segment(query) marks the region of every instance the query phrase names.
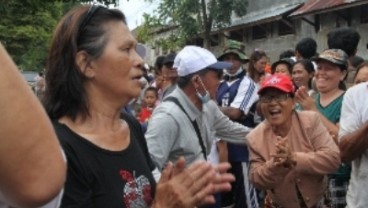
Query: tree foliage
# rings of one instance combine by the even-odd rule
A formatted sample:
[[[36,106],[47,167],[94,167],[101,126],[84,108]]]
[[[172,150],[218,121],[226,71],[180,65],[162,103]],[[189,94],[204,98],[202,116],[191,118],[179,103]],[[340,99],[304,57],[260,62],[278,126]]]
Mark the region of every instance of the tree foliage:
[[[246,14],[247,0],[160,0],[158,8],[155,14],[148,15],[144,20],[149,19],[147,20],[157,19],[160,25],[178,25],[180,30],[175,34],[177,42],[173,42],[173,44],[182,44],[186,42],[189,42],[197,38],[203,38],[205,46],[208,46],[211,39],[210,34],[212,30],[228,26],[230,23],[233,11],[237,16],[242,16]],[[140,30],[145,32],[155,30],[157,25],[152,25],[149,21],[144,23]],[[156,0],[146,0],[151,2]],[[148,33],[144,36],[149,37]]]
[[[26,1],[18,0],[11,0],[3,2],[0,8],[0,41],[3,43],[14,60],[18,65],[22,69],[38,71],[42,69],[44,64],[48,46],[49,39],[58,19],[61,17],[61,3],[57,2],[47,2],[39,0]]]
[[[75,5],[80,3],[74,2],[70,2],[64,3],[60,1],[28,0],[2,0],[0,8],[0,40],[19,67],[24,70],[41,71],[44,67],[50,39],[53,31],[58,21],[65,12]]]

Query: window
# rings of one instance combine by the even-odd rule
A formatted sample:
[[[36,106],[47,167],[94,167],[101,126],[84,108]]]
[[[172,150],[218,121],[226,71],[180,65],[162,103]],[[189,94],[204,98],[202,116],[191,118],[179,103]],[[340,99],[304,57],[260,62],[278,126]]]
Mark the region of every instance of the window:
[[[230,39],[239,41],[240,42],[244,41],[243,40],[243,30],[237,30],[235,31],[231,31],[230,34]]]
[[[360,9],[360,22],[363,23],[368,23],[368,5],[363,5],[365,6],[361,6]]]
[[[283,20],[285,21],[279,21],[278,26],[278,32],[279,36],[289,35],[290,34],[294,34],[294,30],[293,23],[289,21]]]
[[[257,24],[257,26],[253,26],[252,30],[252,34],[253,40],[262,39],[267,37],[267,33],[265,27],[265,25],[258,26]]]

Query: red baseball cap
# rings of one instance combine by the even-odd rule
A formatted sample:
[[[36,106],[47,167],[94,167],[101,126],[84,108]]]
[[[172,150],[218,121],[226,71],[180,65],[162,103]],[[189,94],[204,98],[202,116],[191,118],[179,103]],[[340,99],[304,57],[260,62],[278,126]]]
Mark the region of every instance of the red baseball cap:
[[[294,93],[295,90],[294,85],[291,80],[290,77],[282,74],[273,74],[275,75],[268,76],[261,84],[261,88],[259,89],[258,94],[262,94],[264,90],[270,88],[274,88],[282,91],[288,93]]]

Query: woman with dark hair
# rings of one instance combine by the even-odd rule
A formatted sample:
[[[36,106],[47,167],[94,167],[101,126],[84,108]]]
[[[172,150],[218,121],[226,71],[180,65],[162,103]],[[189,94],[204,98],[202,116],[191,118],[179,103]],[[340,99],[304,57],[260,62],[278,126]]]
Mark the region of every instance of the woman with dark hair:
[[[46,74],[45,108],[52,121],[57,135],[65,152],[68,162],[67,179],[61,207],[192,207],[214,201],[212,194],[217,191],[230,189],[228,182],[234,178],[223,173],[229,166],[224,164],[216,168],[204,163],[198,163],[185,169],[183,159],[179,159],[174,168],[171,163],[163,170],[161,179],[157,185],[153,173],[156,169],[149,155],[145,139],[140,126],[136,119],[125,113],[121,114],[119,110],[140,94],[143,61],[136,51],[137,42],[127,27],[125,17],[121,11],[94,5],[78,7],[68,12],[60,21],[54,34],[48,59]]]
[[[317,64],[317,70],[315,76],[318,92],[315,97],[315,99],[311,98],[304,87],[299,88],[296,94],[296,99],[298,103],[300,103],[304,110],[311,110],[319,114],[323,123],[334,139],[336,144],[338,143],[337,139],[339,128],[339,124],[341,113],[341,109],[343,98],[345,91],[343,87],[343,81],[346,75],[348,67],[348,57],[346,53],[339,49],[329,49],[322,52],[315,60]],[[346,164],[341,164],[337,172],[329,175],[329,191],[326,199],[326,204],[332,207],[346,207],[345,197],[350,177],[350,166]]]
[[[354,85],[359,84],[359,83],[368,81],[368,62],[365,62],[363,63],[357,67],[355,76],[354,77]]]
[[[273,63],[271,67],[271,74],[283,74],[291,78],[292,74],[292,69],[295,62],[292,58],[285,58],[283,59],[282,59]]]
[[[255,83],[259,84],[266,74],[265,73],[265,68],[267,64],[267,56],[265,52],[263,51],[257,50],[253,52],[250,57],[249,64],[248,72],[249,76]]]
[[[306,59],[302,59],[302,60],[297,61],[294,65],[292,69],[292,79],[295,85],[299,88],[303,86],[308,93],[309,96],[313,96],[314,92],[312,88],[312,80],[314,76],[314,72],[315,72],[313,64],[310,60]]]

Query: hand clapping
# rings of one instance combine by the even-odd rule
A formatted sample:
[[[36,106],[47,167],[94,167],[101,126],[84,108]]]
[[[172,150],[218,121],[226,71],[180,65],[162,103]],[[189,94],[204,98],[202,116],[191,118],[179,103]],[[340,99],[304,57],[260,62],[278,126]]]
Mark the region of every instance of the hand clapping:
[[[303,86],[301,86],[295,93],[295,97],[297,102],[302,106],[304,110],[314,110],[315,108],[315,100],[311,97],[308,94],[305,87]]]
[[[290,148],[289,147],[287,138],[284,138],[278,137],[278,140],[276,144],[276,152],[273,156],[272,154],[274,165],[277,166],[281,166],[287,168],[293,168],[296,164],[296,160],[295,162],[294,156]]]
[[[225,172],[230,168],[230,164],[226,163],[222,163],[217,166],[213,166],[203,161],[201,162],[197,162],[188,167],[185,167],[185,160],[181,157],[175,164],[169,163],[162,173],[160,181],[157,185],[155,201],[153,205],[154,208],[158,208],[165,207],[165,208],[174,207],[190,208],[206,204],[212,204],[216,202],[213,196],[214,193],[225,191],[229,191],[231,188],[230,182],[235,180],[234,176]]]

